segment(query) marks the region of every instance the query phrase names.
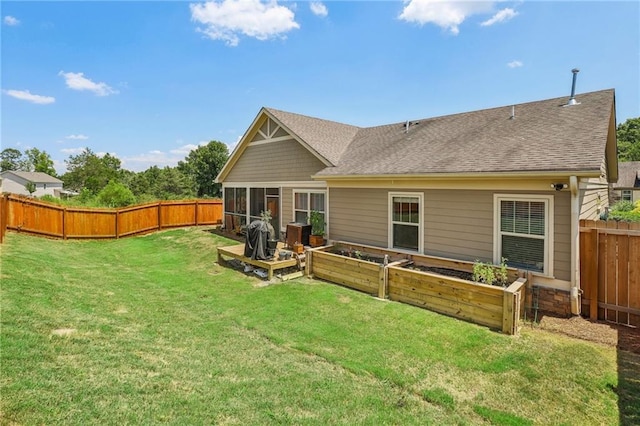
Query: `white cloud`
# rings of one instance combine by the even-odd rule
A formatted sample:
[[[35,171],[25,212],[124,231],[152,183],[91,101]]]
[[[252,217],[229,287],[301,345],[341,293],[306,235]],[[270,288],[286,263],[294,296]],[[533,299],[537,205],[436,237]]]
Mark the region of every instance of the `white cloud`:
[[[12,16],[8,15],[4,17],[3,21],[6,25],[11,26],[16,26],[20,24],[20,20]]]
[[[428,0],[405,0],[405,6],[399,17],[402,21],[413,22],[422,25],[429,23],[439,26],[455,35],[459,34],[459,25],[463,23],[469,16],[476,14],[487,13],[491,11],[495,2],[491,1],[464,1]]]
[[[175,167],[179,161],[185,158],[173,155],[169,155],[164,152],[155,150],[144,153],[120,158],[122,163],[122,168],[133,171],[138,172],[146,170],[150,167],[155,165],[161,168],[168,166],[171,167]]]
[[[83,73],[76,73],[70,72],[66,73],[61,70],[58,75],[63,76],[68,87],[74,90],[82,91],[87,90],[92,92],[99,96],[106,96],[119,93],[118,91],[112,88],[105,83],[104,82],[96,83],[85,77]]]
[[[315,1],[311,1],[310,6],[311,12],[320,17],[326,17],[328,14],[328,10],[326,6],[321,2]]]
[[[285,37],[286,32],[300,28],[291,9],[277,4],[277,0],[271,0],[264,4],[261,0],[224,0],[222,1],[212,1],[201,4],[190,4],[191,16],[192,20],[204,25],[197,30],[213,40],[223,40],[230,46],[237,46],[239,42],[239,33],[260,40],[265,40],[277,37]]]
[[[13,97],[17,99],[23,100],[37,104],[50,104],[55,102],[55,98],[50,96],[44,96],[40,95],[32,94],[27,90],[24,91],[20,90],[3,90],[3,92],[9,96]]]
[[[485,21],[480,24],[482,26],[490,26],[499,23],[505,22],[513,18],[518,15],[518,12],[510,8],[506,8],[496,13],[493,17]]]
[[[76,148],[64,148],[59,151],[62,153],[68,155],[76,155],[82,153],[85,149],[85,147],[78,147]]]
[[[197,149],[198,147],[206,145],[209,142],[203,141],[202,141],[197,144],[189,144],[183,145],[178,148],[170,150],[171,155],[172,154],[179,154],[181,155],[186,156],[193,150]]]
[[[85,140],[89,139],[89,137],[83,134],[73,134],[66,136],[65,139],[76,140]]]
[[[521,67],[524,65],[521,61],[517,60],[514,60],[506,64],[510,68],[516,68]]]

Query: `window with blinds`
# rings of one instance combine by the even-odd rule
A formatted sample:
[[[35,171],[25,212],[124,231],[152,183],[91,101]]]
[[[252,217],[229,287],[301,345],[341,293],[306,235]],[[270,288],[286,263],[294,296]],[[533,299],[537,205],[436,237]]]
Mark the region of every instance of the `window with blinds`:
[[[548,200],[499,199],[499,235],[500,257],[505,258],[508,265],[513,267],[546,273],[548,269],[547,261],[548,251]]]
[[[420,251],[421,213],[421,196],[401,195],[391,195],[391,245],[392,248],[404,249],[414,251]]]

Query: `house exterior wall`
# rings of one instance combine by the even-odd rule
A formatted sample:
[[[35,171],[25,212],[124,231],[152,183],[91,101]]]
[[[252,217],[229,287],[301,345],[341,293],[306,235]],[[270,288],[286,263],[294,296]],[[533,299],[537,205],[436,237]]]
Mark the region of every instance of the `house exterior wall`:
[[[622,189],[611,190],[611,196],[612,198],[610,202],[613,204],[618,201],[622,199]],[[633,203],[640,201],[640,189],[634,188],[628,188],[631,192],[632,200]]]
[[[569,282],[571,265],[570,206],[570,191],[548,192],[504,191],[482,190],[449,190],[429,189],[429,190],[410,190],[424,195],[423,219],[424,227],[424,250],[426,254],[471,261],[478,260],[491,262],[493,258],[494,194],[533,194],[552,195],[554,199],[554,278]],[[388,194],[397,190],[390,188],[341,188],[331,187],[329,191],[330,216],[329,221],[330,232],[328,236],[331,240],[341,240],[383,247],[388,247]]]
[[[2,192],[5,192],[22,195],[30,195],[28,191],[26,190],[25,185],[27,181],[16,176],[7,174],[2,177]],[[32,195],[39,197],[46,195],[56,196],[54,192],[57,189],[62,190],[63,184],[61,183],[36,183],[36,190]]]
[[[293,139],[287,139],[260,143],[252,143],[246,149],[225,178],[223,182],[276,182],[299,181],[311,181],[311,175],[326,167],[323,163],[298,142]]]
[[[580,185],[580,219],[597,220],[609,205],[609,188],[607,183],[602,179],[595,178],[583,180]]]

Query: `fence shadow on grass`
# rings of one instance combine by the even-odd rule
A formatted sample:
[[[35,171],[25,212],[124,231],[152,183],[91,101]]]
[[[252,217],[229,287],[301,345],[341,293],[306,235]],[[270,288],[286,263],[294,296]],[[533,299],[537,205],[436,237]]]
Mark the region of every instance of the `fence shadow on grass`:
[[[620,326],[618,330],[617,360],[618,378],[618,385],[617,389],[620,421],[620,425],[640,425],[640,329]]]

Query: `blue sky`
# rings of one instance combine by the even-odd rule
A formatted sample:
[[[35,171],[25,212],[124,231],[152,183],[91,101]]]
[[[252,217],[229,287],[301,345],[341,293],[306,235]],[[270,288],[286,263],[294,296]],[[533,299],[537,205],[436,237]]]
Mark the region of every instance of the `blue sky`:
[[[371,126],[569,95],[573,68],[578,67],[577,93],[616,88],[617,122],[640,116],[640,2],[440,1],[300,1],[221,0],[209,2],[90,2],[1,2],[1,147],[24,150],[33,147],[49,152],[60,174],[65,170],[64,160],[87,147],[98,153],[110,152],[122,160],[123,168],[140,172],[152,165],[173,166],[199,144],[218,139],[233,148],[263,106],[361,126]]]

